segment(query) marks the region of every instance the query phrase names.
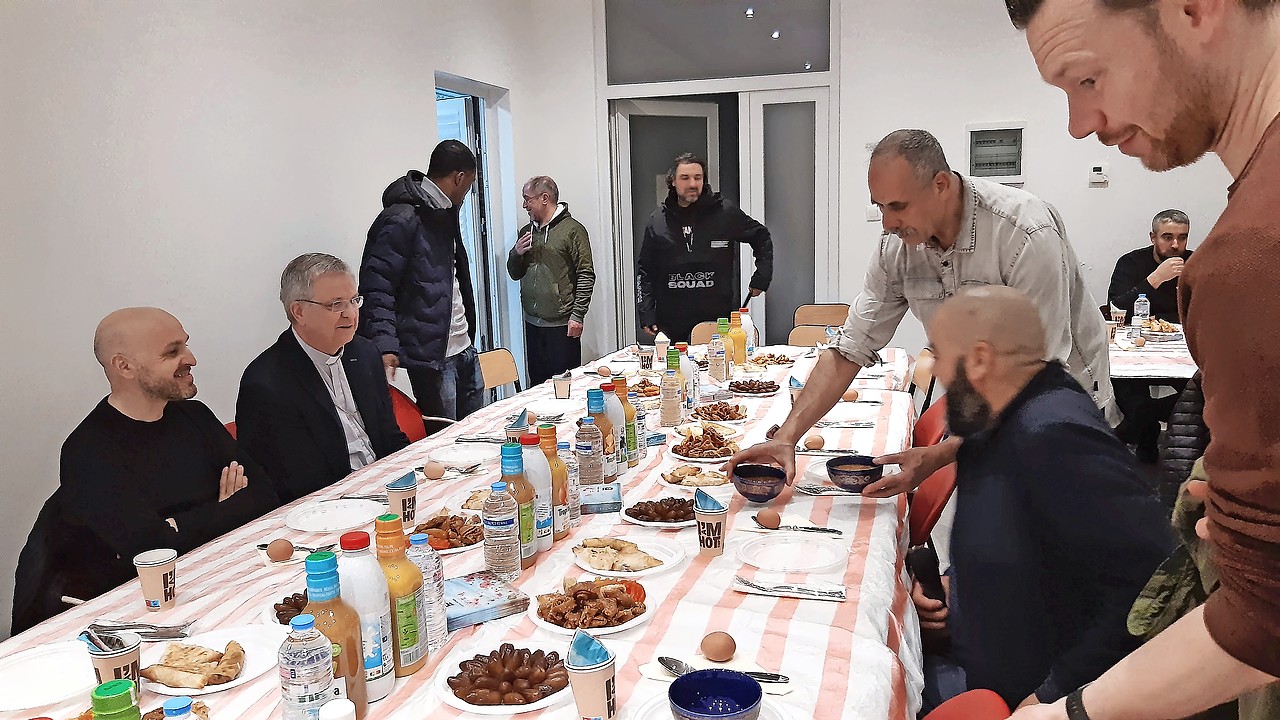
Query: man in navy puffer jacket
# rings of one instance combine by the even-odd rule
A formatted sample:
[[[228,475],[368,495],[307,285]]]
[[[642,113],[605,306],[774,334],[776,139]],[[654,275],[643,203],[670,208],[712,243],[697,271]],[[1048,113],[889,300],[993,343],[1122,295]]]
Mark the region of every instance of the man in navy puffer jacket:
[[[457,140],[445,140],[432,151],[427,174],[412,170],[389,185],[382,198],[384,208],[369,230],[359,275],[359,290],[365,299],[358,332],[375,343],[389,372],[403,366],[407,372],[418,404],[425,414],[460,419],[484,406],[483,383],[474,342],[476,317],[475,302],[466,250],[460,236],[459,209],[478,173],[473,151]]]

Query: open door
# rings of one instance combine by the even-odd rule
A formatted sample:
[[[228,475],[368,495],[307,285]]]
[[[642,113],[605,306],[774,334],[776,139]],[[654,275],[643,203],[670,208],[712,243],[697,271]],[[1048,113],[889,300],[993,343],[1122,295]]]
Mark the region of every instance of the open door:
[[[614,214],[615,221],[614,234],[618,296],[618,324],[621,344],[650,340],[650,336],[641,333],[636,320],[636,264],[645,226],[652,214],[667,197],[666,175],[674,158],[683,153],[692,152],[706,158],[709,164],[709,181],[713,189],[719,189],[719,142],[718,109],[717,103],[650,100],[614,100],[611,107]]]

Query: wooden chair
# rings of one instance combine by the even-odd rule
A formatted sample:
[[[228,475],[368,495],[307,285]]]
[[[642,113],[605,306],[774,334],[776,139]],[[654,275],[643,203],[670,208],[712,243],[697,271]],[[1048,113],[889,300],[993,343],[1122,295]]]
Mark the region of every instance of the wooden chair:
[[[716,334],[718,330],[716,321],[705,321],[699,323],[692,329],[690,337],[689,345],[703,345],[709,343],[713,334]]]
[[[226,429],[233,439],[237,439],[237,430],[235,422],[229,422],[224,424]]]
[[[798,325],[791,330],[788,337],[788,345],[808,347],[812,347],[827,340],[825,325]]]
[[[936,380],[933,373],[935,358],[931,350],[926,347],[921,350],[917,358],[913,369],[912,382],[907,391],[914,396],[916,389],[922,389],[924,394],[921,409],[922,414],[930,408],[931,396],[935,388]]]
[[[850,304],[842,303],[821,303],[819,304],[808,304],[797,307],[793,317],[793,326],[809,325],[842,326],[846,322],[850,308]]]
[[[513,383],[517,393],[522,391],[518,370],[514,357],[510,351],[504,348],[496,348],[496,349],[480,353],[478,358],[484,384],[484,390],[489,390]]]
[[[923,720],[1006,720],[1011,714],[1008,706],[1000,696],[991,690],[978,689],[965,692],[943,703],[927,715]]]

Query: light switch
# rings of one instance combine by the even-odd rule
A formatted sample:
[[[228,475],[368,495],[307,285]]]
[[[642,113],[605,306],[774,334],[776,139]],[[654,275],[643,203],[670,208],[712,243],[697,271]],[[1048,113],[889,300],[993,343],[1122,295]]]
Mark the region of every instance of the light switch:
[[[882,220],[882,214],[880,208],[875,205],[868,205],[866,212],[866,222],[878,222]]]

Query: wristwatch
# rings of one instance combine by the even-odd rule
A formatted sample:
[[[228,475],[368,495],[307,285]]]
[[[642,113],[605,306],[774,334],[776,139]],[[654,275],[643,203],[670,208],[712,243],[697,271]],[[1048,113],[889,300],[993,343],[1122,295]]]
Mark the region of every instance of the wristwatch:
[[[1088,685],[1079,688],[1068,695],[1065,700],[1065,704],[1068,720],[1091,720],[1084,706],[1082,697],[1085,689]]]

